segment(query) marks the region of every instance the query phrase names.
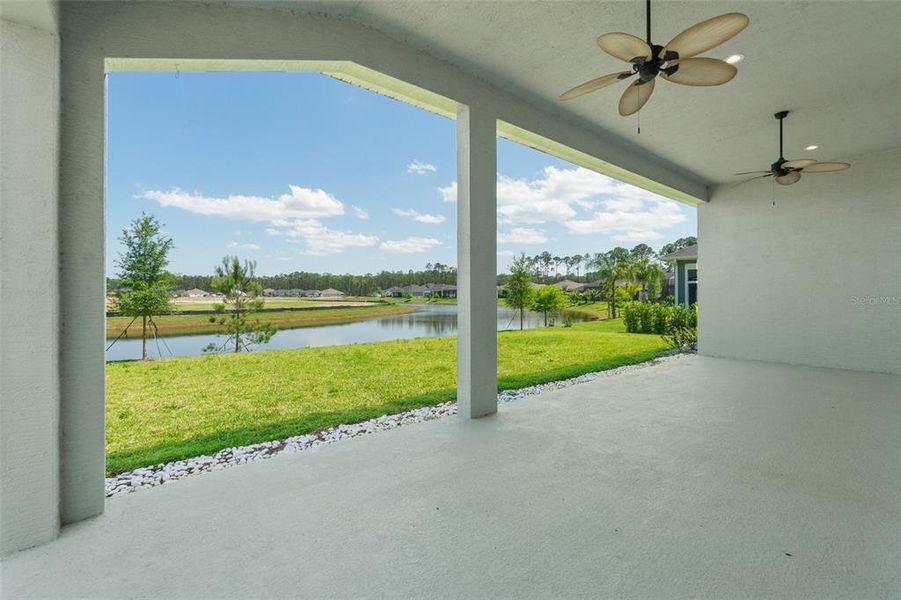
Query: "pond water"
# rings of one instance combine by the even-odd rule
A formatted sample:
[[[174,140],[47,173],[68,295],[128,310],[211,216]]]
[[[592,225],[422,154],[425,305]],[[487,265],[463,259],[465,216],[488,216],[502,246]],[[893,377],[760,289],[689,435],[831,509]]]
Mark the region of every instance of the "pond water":
[[[408,314],[379,317],[350,323],[279,330],[267,345],[256,347],[254,351],[300,348],[314,346],[328,346],[424,337],[434,337],[455,335],[457,331],[457,305],[415,305],[416,311]],[[191,356],[203,354],[203,348],[212,343],[221,344],[225,337],[209,334],[161,337],[158,341],[148,340],[148,352],[153,356]],[[141,353],[141,338],[130,338],[117,341],[106,353],[107,361],[138,359]],[[519,312],[508,307],[497,306],[497,330],[510,330],[519,329]],[[543,325],[543,315],[526,310],[523,326],[528,329]],[[548,316],[559,324],[562,320],[561,315]],[[574,312],[571,317],[576,321],[585,319]]]

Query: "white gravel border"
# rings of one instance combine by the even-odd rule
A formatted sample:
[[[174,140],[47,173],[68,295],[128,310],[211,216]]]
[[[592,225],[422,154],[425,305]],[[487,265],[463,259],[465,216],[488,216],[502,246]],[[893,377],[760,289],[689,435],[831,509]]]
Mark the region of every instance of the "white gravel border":
[[[141,468],[119,474],[105,479],[106,498],[129,493],[206,472],[220,470],[231,466],[270,458],[279,454],[287,454],[315,449],[321,446],[345,439],[392,429],[403,426],[457,414],[457,407],[454,401],[395,414],[385,415],[355,424],[342,424],[313,433],[245,446],[224,449],[212,456],[208,455]],[[520,400],[545,391],[563,388],[589,382],[596,379],[639,370],[679,358],[682,353],[669,353],[649,361],[586,374],[573,378],[498,393],[498,402],[503,403]]]

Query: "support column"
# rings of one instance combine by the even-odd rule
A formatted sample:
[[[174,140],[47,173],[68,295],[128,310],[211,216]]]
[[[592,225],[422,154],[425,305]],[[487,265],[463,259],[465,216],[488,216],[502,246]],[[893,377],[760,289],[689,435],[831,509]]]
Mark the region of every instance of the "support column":
[[[59,527],[59,462],[58,287],[57,187],[59,86],[58,36],[52,32],[0,18],[0,212],[0,556],[49,541],[57,535]]]
[[[477,108],[460,105],[457,117],[458,218],[457,227],[458,308],[457,387],[458,411],[462,418],[476,418],[495,413],[497,408],[496,226],[496,117]]]
[[[60,515],[63,526],[102,513],[104,509],[105,441],[105,327],[104,194],[105,84],[103,56],[91,55],[68,63],[61,73],[59,253],[60,324],[59,355],[60,381]],[[64,57],[80,54],[77,34],[68,35],[63,20],[62,43]]]

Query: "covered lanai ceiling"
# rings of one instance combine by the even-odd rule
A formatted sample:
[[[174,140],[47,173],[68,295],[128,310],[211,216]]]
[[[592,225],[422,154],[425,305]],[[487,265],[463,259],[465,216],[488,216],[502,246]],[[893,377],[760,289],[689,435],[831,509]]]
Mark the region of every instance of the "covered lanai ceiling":
[[[292,7],[345,17],[378,30],[541,105],[571,113],[693,173],[709,183],[733,181],[734,172],[766,168],[778,156],[777,123],[771,115],[782,108],[793,111],[786,123],[786,157],[837,160],[901,145],[901,2],[740,2],[653,2],[653,40],[662,45],[690,24],[733,10],[747,14],[752,22],[743,33],[704,55],[723,59],[735,53],[745,55],[736,78],[724,86],[708,88],[686,87],[661,80],[641,116],[641,135],[637,135],[637,117],[620,117],[615,106],[626,84],[619,84],[562,104],[557,98],[562,91],[591,78],[623,69],[624,64],[598,50],[594,39],[603,32],[622,31],[645,37],[645,5],[644,1],[612,2],[594,1],[472,2],[403,0],[322,1],[296,3]],[[802,149],[811,143],[820,147],[811,153]]]

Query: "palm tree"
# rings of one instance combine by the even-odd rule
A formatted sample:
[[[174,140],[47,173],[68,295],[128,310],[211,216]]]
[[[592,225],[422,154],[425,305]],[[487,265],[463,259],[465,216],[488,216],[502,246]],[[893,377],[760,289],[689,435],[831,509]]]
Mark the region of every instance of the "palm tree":
[[[591,262],[591,267],[596,269],[601,279],[602,287],[608,296],[608,314],[610,318],[616,318],[616,283],[618,279],[630,279],[634,274],[634,269],[631,264],[627,250],[620,248],[615,248],[605,253],[596,253]]]
[[[662,280],[665,276],[665,270],[659,263],[651,261],[649,257],[646,256],[633,263],[633,269],[636,279],[641,286],[641,294],[643,300],[647,300],[649,296],[648,292],[649,288]]]

